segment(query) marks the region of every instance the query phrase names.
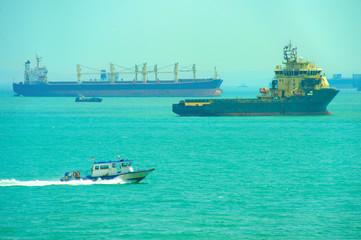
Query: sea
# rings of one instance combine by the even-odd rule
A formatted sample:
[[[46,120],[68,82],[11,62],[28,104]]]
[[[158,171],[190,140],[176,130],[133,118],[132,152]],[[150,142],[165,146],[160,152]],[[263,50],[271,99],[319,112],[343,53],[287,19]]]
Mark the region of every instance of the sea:
[[[137,98],[133,97],[113,98],[104,98],[102,103],[80,103],[69,97],[14,97],[11,91],[0,92],[0,239],[185,239],[361,239],[361,93],[353,89],[342,89],[328,107],[333,115],[309,116],[194,117],[180,117],[172,112],[172,104],[184,98]],[[85,171],[90,169],[93,160],[100,161],[117,160],[117,154],[126,159],[131,159],[140,168],[156,168],[140,184],[130,184],[119,181],[82,181],[63,183],[58,180],[68,171]],[[242,88],[224,87],[224,97],[255,97],[258,88]]]

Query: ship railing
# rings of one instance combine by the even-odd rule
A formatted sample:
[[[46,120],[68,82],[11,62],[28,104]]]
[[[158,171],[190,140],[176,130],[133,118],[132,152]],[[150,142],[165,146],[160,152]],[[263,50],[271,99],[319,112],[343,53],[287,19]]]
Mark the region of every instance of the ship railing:
[[[186,99],[186,102],[209,102],[209,99]]]

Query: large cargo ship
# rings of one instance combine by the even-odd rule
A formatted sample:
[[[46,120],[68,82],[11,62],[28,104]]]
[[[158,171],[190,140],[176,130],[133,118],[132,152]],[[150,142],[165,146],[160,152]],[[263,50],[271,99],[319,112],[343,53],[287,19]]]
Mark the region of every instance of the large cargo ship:
[[[357,88],[358,91],[361,91],[361,74],[353,74],[353,81],[352,83],[355,88]]]
[[[48,71],[46,67],[39,67],[40,57],[37,57],[37,66],[31,69],[29,60],[25,64],[25,69],[24,82],[17,83],[13,83],[13,90],[17,96],[65,96],[74,97],[79,95],[89,97],[167,97],[171,96],[186,97],[220,96],[222,93],[220,87],[222,80],[218,78],[215,69],[215,77],[204,79],[196,79],[196,68],[194,64],[191,69],[179,69],[178,63],[176,63],[172,72],[164,72],[158,71],[157,65],[154,66],[154,71],[147,71],[147,63],[144,64],[141,71],[136,64],[134,71],[120,72],[115,72],[114,64],[110,64],[110,73],[106,73],[104,69],[99,73],[82,73],[81,65],[77,65],[77,81],[68,81],[54,82],[48,81],[47,76]],[[82,75],[87,74],[95,74],[100,75],[100,80],[96,80],[82,81]],[[163,73],[174,74],[174,80],[159,80],[157,75]],[[193,72],[193,78],[189,79],[182,79],[178,78],[178,74],[182,72]],[[135,74],[135,78],[130,81],[119,80],[120,74]],[[155,74],[155,80],[148,80],[149,73]],[[142,75],[142,79],[138,81],[138,74]]]
[[[182,100],[177,104],[173,104],[173,112],[182,116],[241,116],[264,115],[301,115],[324,114],[331,114],[326,108],[339,91],[334,88],[330,88],[326,76],[321,74],[322,70],[313,63],[297,57],[297,48],[293,48],[290,42],[284,49],[284,66],[276,66],[275,73],[275,77],[272,81],[269,88],[260,88],[260,94],[257,98],[251,99],[234,98],[228,99],[192,99]]]
[[[352,78],[343,77],[341,73],[340,75],[339,73],[337,74],[333,74],[333,78],[329,79],[328,80],[329,84],[331,87],[335,87],[339,89],[342,89],[357,88],[357,81],[360,81],[361,79],[361,74],[352,74]]]

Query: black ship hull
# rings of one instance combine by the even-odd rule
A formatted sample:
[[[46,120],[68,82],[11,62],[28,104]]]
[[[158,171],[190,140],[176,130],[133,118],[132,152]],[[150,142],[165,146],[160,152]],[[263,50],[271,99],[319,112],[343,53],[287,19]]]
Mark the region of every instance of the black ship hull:
[[[173,112],[181,116],[256,116],[279,115],[312,115],[331,114],[326,110],[327,106],[337,94],[339,90],[329,88],[327,89],[308,91],[306,96],[293,96],[289,98],[271,99],[222,99],[185,100],[177,104],[173,104]]]
[[[219,88],[223,80],[219,79],[214,79],[190,80],[179,79],[178,83],[171,81],[162,81],[158,82],[154,81],[150,81],[146,83],[140,82],[117,82],[113,83],[107,82],[83,82],[79,84],[76,82],[53,82],[38,84],[33,84],[13,83],[13,90],[16,94],[24,96],[64,97],[75,97],[80,95],[88,97],[175,97],[173,96],[182,97],[188,96],[193,97],[220,96],[222,92]]]

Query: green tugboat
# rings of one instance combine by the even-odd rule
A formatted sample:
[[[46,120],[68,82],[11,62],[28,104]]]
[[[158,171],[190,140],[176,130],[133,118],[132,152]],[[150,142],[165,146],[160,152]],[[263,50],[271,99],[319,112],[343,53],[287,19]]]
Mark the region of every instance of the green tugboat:
[[[291,42],[284,47],[284,66],[276,66],[275,73],[275,78],[272,80],[270,88],[259,88],[260,93],[257,98],[249,99],[236,98],[222,99],[190,99],[182,100],[177,104],[173,104],[173,112],[182,116],[254,116],[277,115],[310,115],[331,114],[326,108],[339,91],[334,88],[330,88],[327,80],[324,74],[320,74],[323,70],[310,61],[306,61],[297,57],[297,48],[293,48]]]

